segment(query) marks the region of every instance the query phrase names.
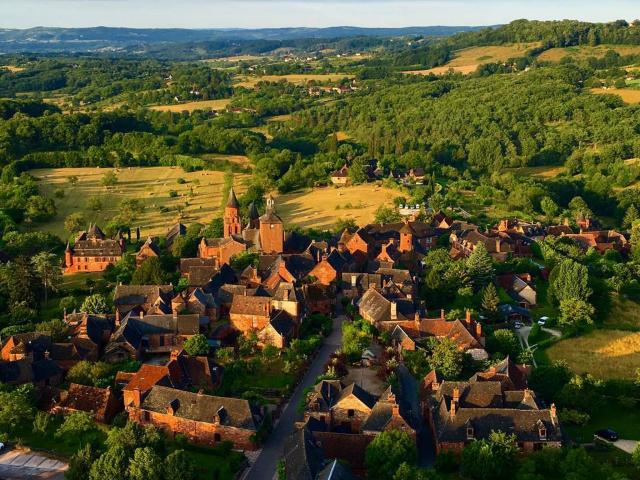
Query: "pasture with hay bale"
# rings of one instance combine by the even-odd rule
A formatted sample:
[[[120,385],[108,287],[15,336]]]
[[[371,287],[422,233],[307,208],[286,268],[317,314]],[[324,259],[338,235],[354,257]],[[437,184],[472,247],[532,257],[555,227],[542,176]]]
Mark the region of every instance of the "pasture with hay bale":
[[[64,229],[64,219],[72,213],[80,213],[87,222],[96,222],[100,225],[104,226],[119,213],[118,207],[124,199],[138,199],[145,209],[138,216],[133,226],[140,226],[143,236],[163,234],[179,220],[187,224],[198,223],[207,223],[220,214],[224,181],[224,171],[207,171],[185,172],[180,167],[138,167],[117,169],[117,184],[109,188],[102,186],[102,180],[106,172],[115,170],[110,168],[67,168],[34,170],[30,173],[40,180],[40,187],[45,195],[55,199],[57,210],[56,218],[37,227],[66,239],[69,235]],[[243,193],[245,174],[234,174],[234,187],[238,193]],[[102,208],[96,211],[91,209],[89,199],[98,198]],[[75,175],[79,181],[72,186],[68,180]],[[59,199],[59,191],[64,192],[63,197]]]

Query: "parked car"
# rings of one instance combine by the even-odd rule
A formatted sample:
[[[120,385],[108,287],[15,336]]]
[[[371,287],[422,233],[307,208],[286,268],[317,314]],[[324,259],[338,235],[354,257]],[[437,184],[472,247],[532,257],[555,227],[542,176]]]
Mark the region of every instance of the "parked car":
[[[0,452],[4,450],[5,448],[5,444],[1,442],[0,443]]]
[[[517,329],[521,329],[524,325],[523,323],[516,321],[514,324],[514,328]]]
[[[545,316],[542,316],[538,321],[538,325],[543,326],[549,321],[549,317]]]
[[[618,440],[618,436],[617,432],[612,429],[608,428],[604,429],[602,429],[595,432],[596,436],[606,440],[614,442]]]

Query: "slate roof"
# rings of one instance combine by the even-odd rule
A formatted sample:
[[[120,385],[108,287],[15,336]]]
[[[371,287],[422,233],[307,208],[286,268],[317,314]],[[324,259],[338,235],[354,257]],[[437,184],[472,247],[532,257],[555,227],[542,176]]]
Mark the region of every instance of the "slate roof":
[[[171,299],[173,296],[173,285],[117,285],[114,294],[114,304],[121,314],[125,314],[129,311],[137,307],[143,308],[143,310],[148,311],[154,306],[159,306],[159,301],[167,306],[170,312]]]
[[[317,446],[310,430],[306,426],[292,434],[284,441],[284,453],[283,457],[285,465],[286,478],[298,480],[315,480],[324,467],[325,463],[321,448]]]
[[[260,222],[260,223],[275,224],[282,224],[283,222],[281,218],[277,215],[273,209],[267,209],[265,214],[263,215],[259,218]]]
[[[373,288],[369,288],[362,296],[358,303],[361,312],[365,313],[373,322],[412,320],[415,316],[415,308],[413,301],[400,299],[395,300],[397,317],[396,319],[391,319],[391,301],[387,299],[379,292]]]
[[[382,284],[381,275],[377,274],[365,273],[342,273],[341,278],[343,283],[346,284],[346,288],[351,288],[353,283],[353,279],[355,276],[355,285],[363,290],[366,290],[372,285],[379,289],[381,288]]]
[[[51,359],[43,359],[32,363],[33,377],[33,382],[46,381],[50,380],[55,377],[61,376],[63,372],[55,361]]]
[[[355,480],[356,478],[338,459],[334,459],[327,464],[324,468],[317,476],[317,480]]]
[[[233,284],[237,283],[238,279],[235,272],[229,265],[225,263],[221,267],[219,271],[214,275],[210,282],[209,282],[202,288],[206,293],[210,293],[217,297],[218,290],[224,285],[227,284]]]
[[[376,397],[371,394],[355,383],[351,383],[343,388],[340,393],[338,400],[336,401],[336,405],[340,403],[343,400],[352,395],[354,396],[369,408],[373,408],[376,402]]]
[[[301,253],[305,251],[310,246],[311,242],[311,238],[308,236],[300,233],[296,231],[292,231],[285,236],[284,245],[284,251],[287,253]]]
[[[16,385],[31,382],[33,379],[33,372],[30,364],[28,360],[24,359],[15,361],[5,362],[0,361],[0,382],[11,385]]]
[[[141,409],[159,413],[166,414],[169,406],[173,407],[175,417],[211,424],[214,423],[214,415],[220,415],[220,425],[248,430],[257,431],[256,423],[252,409],[248,401],[243,399],[213,396],[188,392],[157,385],[152,388],[141,404]]]
[[[263,316],[269,316],[270,312],[271,300],[269,297],[234,295],[230,311],[230,314],[254,315]]]
[[[158,256],[160,256],[161,252],[159,247],[158,246],[154,241],[152,237],[149,236],[145,242],[140,249],[139,252],[141,252],[144,247],[148,247],[149,248]]]
[[[166,244],[169,249],[172,245],[176,238],[186,235],[187,230],[186,226],[180,223],[177,223],[171,227],[168,231],[166,235]]]
[[[231,187],[226,205],[226,208],[231,208],[238,209],[239,207],[239,203],[236,196],[234,189]]]
[[[284,337],[289,337],[295,329],[295,323],[291,317],[286,311],[282,310],[278,310],[271,313],[271,317],[270,322],[271,326],[278,332],[278,334]]]
[[[473,375],[469,380],[473,382],[492,381],[499,381],[502,385],[503,390],[513,389],[514,390],[522,390],[527,387],[527,383],[528,368],[524,365],[519,365],[513,362],[508,355],[504,360],[494,365],[484,372],[479,372]]]

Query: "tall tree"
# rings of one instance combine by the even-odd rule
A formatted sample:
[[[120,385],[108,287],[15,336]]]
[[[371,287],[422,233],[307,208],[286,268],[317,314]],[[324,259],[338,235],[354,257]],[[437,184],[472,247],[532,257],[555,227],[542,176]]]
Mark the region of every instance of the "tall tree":
[[[493,279],[495,274],[493,266],[493,261],[484,244],[480,243],[475,248],[466,261],[466,269],[470,280],[476,291],[488,285]]]
[[[44,300],[45,306],[48,302],[48,290],[56,291],[58,288],[62,280],[62,273],[59,259],[54,253],[42,252],[32,258],[32,263],[43,284],[44,296]]]
[[[485,288],[482,293],[481,305],[484,313],[488,315],[491,319],[495,319],[497,316],[498,307],[500,300],[495,286],[492,281]]]
[[[163,463],[159,456],[150,447],[146,447],[136,449],[129,465],[129,473],[128,480],[155,480],[163,478]],[[182,478],[181,476],[177,478]]]
[[[197,476],[194,464],[184,450],[176,450],[167,456],[164,463],[165,463],[164,471],[165,475],[164,478],[171,479],[192,480],[196,480]]]
[[[570,259],[564,259],[553,269],[550,275],[550,293],[555,300],[560,304],[563,300],[572,299],[587,301],[592,294],[592,290],[589,286],[589,276],[587,267],[576,262]]]

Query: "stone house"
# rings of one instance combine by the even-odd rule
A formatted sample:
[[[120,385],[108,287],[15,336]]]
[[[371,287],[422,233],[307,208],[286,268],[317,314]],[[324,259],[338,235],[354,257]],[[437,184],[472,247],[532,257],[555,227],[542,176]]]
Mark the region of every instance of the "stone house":
[[[80,411],[88,413],[98,422],[103,423],[109,423],[117,413],[123,410],[122,398],[116,395],[110,387],[101,388],[70,383],[68,391],[62,393],[59,402],[52,408],[52,413],[60,413],[67,414]]]
[[[128,359],[139,359],[144,353],[153,354],[167,353],[182,345],[184,341],[200,332],[200,318],[198,314],[175,315],[147,315],[143,317],[134,317],[130,312],[112,335],[108,344],[105,349],[104,357],[107,362],[117,362]]]
[[[197,258],[181,258],[179,262],[179,269],[181,277],[186,279],[188,283],[188,287],[187,289],[190,294],[193,289],[205,287],[219,270],[217,258]]]
[[[350,181],[349,176],[349,168],[346,163],[338,170],[332,172],[330,176],[331,181],[334,185],[341,186],[345,186],[349,185]]]
[[[80,233],[76,238],[72,247],[68,242],[65,252],[65,260],[64,273],[68,274],[80,272],[97,272],[104,271],[107,267],[120,261],[125,249],[125,243],[124,238],[120,237],[117,239],[108,239],[102,231],[97,225],[93,224],[88,230]]]
[[[136,254],[136,266],[138,267],[148,258],[155,257],[159,257],[161,253],[159,248],[152,238],[153,237],[148,237],[144,244],[142,245],[140,249]]]
[[[547,447],[562,447],[562,438],[560,426],[555,406],[543,409],[532,390],[503,391],[502,385],[500,381],[464,382],[453,382],[445,381],[430,385],[432,392],[427,395],[425,403],[428,414],[428,424],[432,433],[437,453],[449,451],[459,454],[467,444],[473,441],[488,438],[492,431],[502,431],[516,436],[517,444],[521,451],[528,453]]]
[[[226,441],[232,443],[237,450],[253,450],[257,448],[255,437],[263,418],[260,412],[253,408],[247,400],[241,399],[213,396],[185,391],[159,385],[155,385],[143,396],[139,390],[134,390],[132,402],[126,405],[126,409],[129,414],[129,419],[144,425],[152,425],[163,430],[172,437],[181,433],[194,443],[212,446]]]
[[[253,331],[259,331],[265,328],[269,322],[271,317],[271,298],[260,296],[234,295],[233,300],[229,314],[231,325],[243,334],[247,334]]]
[[[246,251],[247,247],[243,240],[239,237],[228,237],[226,238],[202,238],[198,248],[198,255],[200,258],[215,259],[218,265],[229,264],[233,256]]]
[[[173,296],[173,285],[117,285],[114,294],[113,302],[115,307],[115,322],[118,326],[121,320],[130,313],[134,316],[142,316],[150,314],[168,314],[172,313],[171,302]]]

